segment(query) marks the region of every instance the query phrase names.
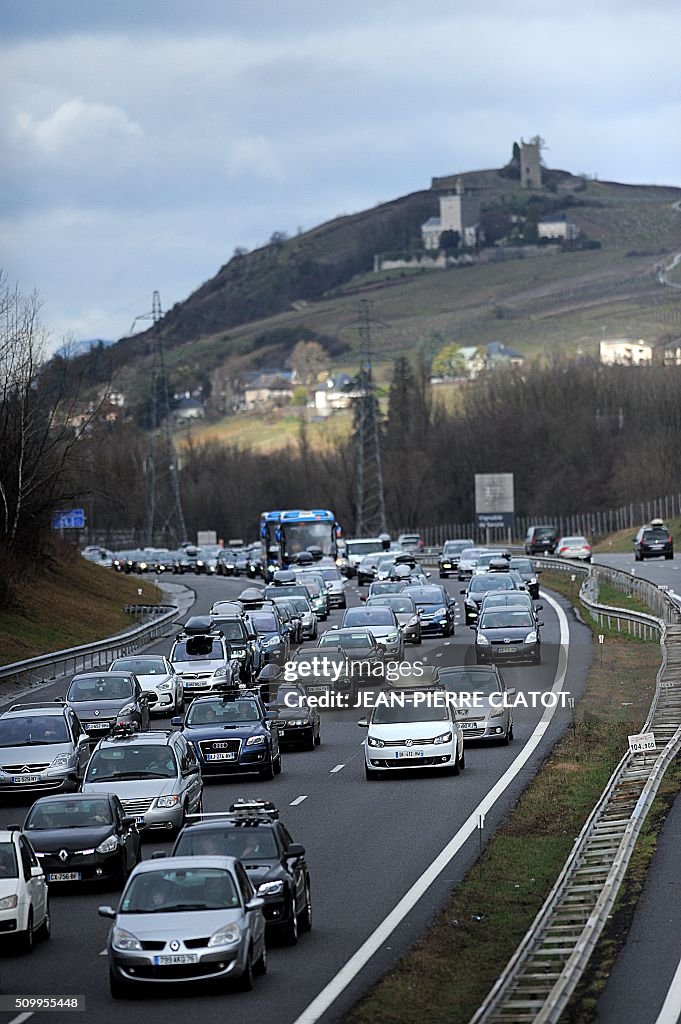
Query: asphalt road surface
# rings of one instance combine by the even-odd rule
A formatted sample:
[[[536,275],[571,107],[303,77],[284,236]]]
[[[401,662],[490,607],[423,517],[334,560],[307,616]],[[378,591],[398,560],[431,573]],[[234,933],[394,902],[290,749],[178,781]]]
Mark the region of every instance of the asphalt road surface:
[[[13,956],[9,946],[1,953],[0,979],[3,994],[84,994],[87,1011],[74,1019],[94,1024],[125,1024],[143,1018],[149,1024],[200,1014],[202,1024],[222,1024],[227,1016],[254,1024],[306,1024],[336,1021],[414,942],[478,856],[479,834],[469,825],[485,809],[484,839],[503,821],[561,733],[570,725],[571,712],[560,707],[546,714],[540,707],[515,710],[515,741],[509,746],[466,746],[466,768],[458,778],[412,773],[368,783],[364,777],[362,744],[365,734],[356,724],[361,711],[322,711],[322,744],[312,752],[284,752],[282,773],[271,782],[239,779],[207,783],[204,793],[205,811],[223,810],[238,797],[273,799],[296,842],[304,843],[312,881],[313,927],[294,948],[271,945],[267,976],[256,980],[254,991],[244,994],[202,988],[155,990],[150,995],[118,1003],[109,996],[107,958],[103,953],[110,923],[96,915],[98,905],[118,903],[117,891],[71,889],[51,892],[52,937],[27,956]],[[567,603],[555,595],[544,598],[543,665],[505,668],[506,685],[526,694],[560,688],[579,699],[591,656],[591,632],[575,620]],[[407,647],[407,658],[435,664],[457,664],[472,660],[472,631],[459,623],[455,636],[448,640],[426,639],[421,647]],[[243,580],[185,578],[198,594],[191,614],[206,613],[214,599],[234,597],[247,585]],[[0,806],[0,824],[22,822],[31,801]],[[65,693],[67,680],[44,688],[39,696],[48,700]],[[144,843],[144,856],[171,846],[154,835]],[[43,1012],[35,1020],[64,1024],[65,1013]],[[460,604],[460,583],[450,579],[445,584]],[[0,1019],[21,1023],[32,1015],[2,1014]],[[385,920],[410,890],[411,896],[386,926]],[[359,603],[355,583],[348,585],[349,604]],[[148,649],[168,654],[170,638]],[[153,728],[167,727],[167,720],[153,719]],[[340,614],[333,611],[327,626],[339,621]]]

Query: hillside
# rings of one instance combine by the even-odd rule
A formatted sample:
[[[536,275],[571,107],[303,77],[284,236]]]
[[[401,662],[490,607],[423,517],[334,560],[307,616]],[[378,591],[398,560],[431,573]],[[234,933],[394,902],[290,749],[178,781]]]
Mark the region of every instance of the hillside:
[[[562,351],[596,356],[601,338],[631,336],[655,340],[668,333],[681,333],[681,291],[660,286],[655,268],[681,247],[681,189],[588,180],[560,171],[545,171],[546,188],[533,192],[520,190],[516,182],[490,170],[466,173],[466,186],[481,193],[483,212],[524,211],[531,200],[541,199],[547,209],[566,212],[588,238],[602,243],[599,250],[531,254],[521,248],[503,260],[437,271],[407,269],[372,274],[374,253],[415,247],[422,222],[437,212],[437,190],[421,191],[351,216],[341,217],[291,239],[276,237],[270,245],[250,253],[235,255],[214,277],[164,316],[157,329],[163,334],[168,379],[173,388],[189,388],[201,383],[206,394],[219,376],[233,376],[246,369],[284,365],[300,335],[321,341],[333,366],[353,366],[356,358],[358,300],[368,299],[373,317],[384,324],[375,334],[378,363],[419,347],[428,356],[446,339],[468,346],[498,340],[531,357]],[[133,404],[140,400],[151,362],[151,332],[118,341],[107,353],[114,361],[117,383]],[[89,364],[89,380],[106,379],[111,367],[100,355]],[[434,179],[438,186],[452,185],[452,178]]]

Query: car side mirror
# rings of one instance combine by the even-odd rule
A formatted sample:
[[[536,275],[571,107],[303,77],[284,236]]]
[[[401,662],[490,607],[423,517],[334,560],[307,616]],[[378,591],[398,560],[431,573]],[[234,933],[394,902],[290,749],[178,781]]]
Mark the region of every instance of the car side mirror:
[[[543,626],[544,624],[544,622],[540,620],[538,620],[537,623],[538,626]]]
[[[470,626],[469,624],[469,629],[473,630],[477,630],[477,625],[475,624],[471,624]]]
[[[44,873],[42,868],[39,864],[37,865],[32,865],[30,874],[32,878],[37,877],[41,877]]]
[[[515,696],[517,692],[515,686],[514,688],[510,688],[505,691],[508,696]]]
[[[359,727],[368,728],[368,719],[367,717],[363,717],[358,720],[357,724]]]
[[[245,909],[250,912],[253,911],[260,910],[265,906],[265,901],[262,897],[254,896],[245,904]]]
[[[365,594],[360,594],[360,601],[365,602],[366,602],[367,598],[367,595]]]
[[[465,589],[461,589],[460,592],[460,594],[464,595],[466,594],[466,590]]]
[[[536,612],[537,611],[543,609],[543,603],[535,603],[534,607]]]
[[[134,816],[125,816],[121,819],[121,823],[124,828],[129,828],[136,824],[136,820]]]
[[[172,717],[170,723],[172,727],[182,727],[184,722],[183,716]]]
[[[116,912],[113,907],[109,906],[99,906],[98,909],[98,915],[102,917],[113,919],[116,917]]]
[[[161,859],[165,858],[169,855],[164,851],[157,850],[152,853],[150,859]]]
[[[265,716],[265,721],[271,721],[275,720],[278,716],[278,711],[266,711]]]
[[[297,858],[305,856],[305,848],[302,844],[296,843],[292,843],[287,847],[286,854],[286,858]]]

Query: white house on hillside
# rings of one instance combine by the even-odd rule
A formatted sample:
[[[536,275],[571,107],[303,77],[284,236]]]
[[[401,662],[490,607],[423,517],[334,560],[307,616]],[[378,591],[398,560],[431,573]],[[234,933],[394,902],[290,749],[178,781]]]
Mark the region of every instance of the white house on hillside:
[[[537,226],[539,238],[556,239],[571,241],[575,240],[578,236],[580,231],[577,225],[571,221],[570,222],[564,214],[548,216],[539,221]]]
[[[480,236],[480,199],[471,192],[464,189],[463,180],[459,178],[455,192],[439,196],[440,217],[433,217],[423,224],[421,230],[424,249],[436,250],[440,249],[440,237],[446,231],[457,231],[462,246],[476,246]]]
[[[649,365],[653,359],[653,347],[642,339],[635,340],[627,339],[612,339],[600,341],[600,362],[605,365]]]

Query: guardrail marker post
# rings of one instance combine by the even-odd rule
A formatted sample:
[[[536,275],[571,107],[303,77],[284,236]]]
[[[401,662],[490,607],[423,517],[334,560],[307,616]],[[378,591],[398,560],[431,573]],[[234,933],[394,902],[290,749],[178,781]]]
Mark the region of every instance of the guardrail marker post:
[[[576,732],[575,709],[575,698],[571,697],[568,699],[568,703],[571,710],[571,726],[573,734],[573,743],[576,739]]]
[[[598,634],[599,651],[600,653],[599,662],[602,666],[603,654],[603,647],[605,638],[604,634]]]
[[[478,816],[479,849],[479,872],[482,876],[482,862],[483,840],[483,833],[485,818],[485,814],[481,812]]]

